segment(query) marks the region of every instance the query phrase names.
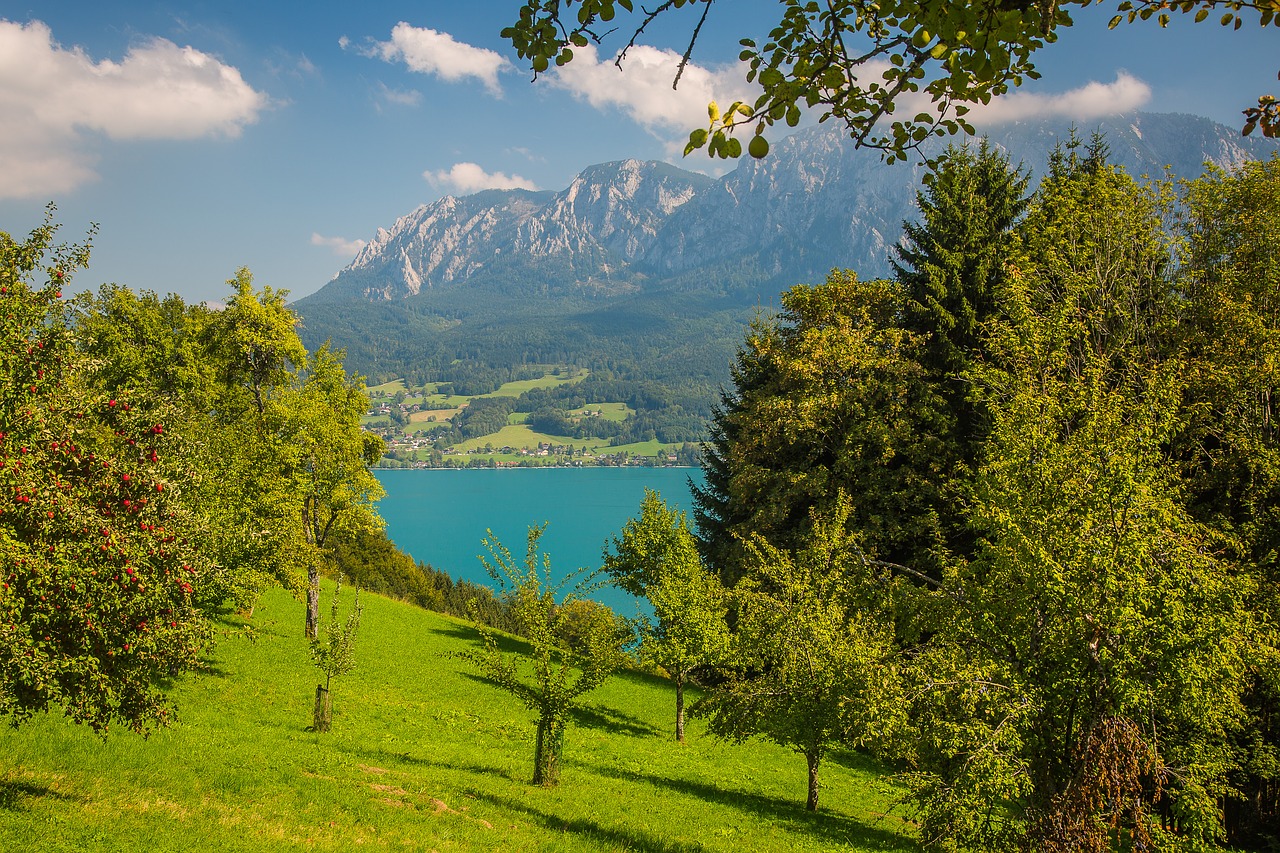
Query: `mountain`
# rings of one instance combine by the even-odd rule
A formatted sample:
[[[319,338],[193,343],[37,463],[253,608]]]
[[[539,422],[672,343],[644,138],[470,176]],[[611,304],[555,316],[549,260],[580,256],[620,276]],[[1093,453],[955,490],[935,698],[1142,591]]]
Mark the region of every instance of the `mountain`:
[[[462,284],[486,284],[510,293],[519,291],[617,293],[628,291],[632,277],[628,268],[651,249],[672,213],[713,183],[712,179],[662,163],[630,160],[588,167],[561,193],[490,190],[461,198],[448,196],[399,218],[389,230],[381,229],[348,266],[314,298],[318,301],[402,299]]]
[[[449,196],[404,215],[374,237],[355,259],[318,292],[296,303],[308,346],[329,338],[348,349],[348,363],[373,377],[417,371],[428,379],[463,360],[498,367],[531,362],[569,362],[634,372],[712,389],[727,377],[727,366],[755,307],[773,305],[779,291],[799,282],[820,281],[832,267],[850,267],[866,278],[885,275],[904,220],[913,219],[923,164],[884,166],[877,152],[857,149],[835,124],[808,128],[776,143],[764,160],[743,159],[733,171],[716,180],[666,164],[630,160],[588,167],[560,192],[491,190],[460,198]],[[1095,132],[1103,134],[1113,160],[1133,174],[1197,176],[1206,160],[1225,166],[1275,153],[1276,142],[1241,138],[1238,131],[1196,116],[1137,113],[1103,120],[1077,130],[1086,143]],[[1052,147],[1068,139],[1073,129],[1066,121],[1027,121],[990,128],[988,139],[1034,175],[1042,174]],[[940,154],[950,140],[934,140],[924,154]]]

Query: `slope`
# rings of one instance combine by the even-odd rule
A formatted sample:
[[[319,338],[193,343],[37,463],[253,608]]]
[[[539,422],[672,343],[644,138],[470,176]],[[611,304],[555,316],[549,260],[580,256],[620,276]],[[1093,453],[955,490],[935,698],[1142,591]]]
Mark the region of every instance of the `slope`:
[[[145,740],[115,732],[104,742],[56,717],[39,718],[26,728],[0,732],[0,849],[55,851],[347,850],[358,847],[418,850],[638,850],[683,851],[790,850],[914,850],[907,826],[898,816],[882,817],[893,796],[874,768],[855,755],[837,756],[823,776],[831,809],[812,816],[803,811],[804,760],[769,744],[723,745],[709,739],[695,726],[689,744],[678,748],[670,734],[673,698],[663,680],[639,675],[616,678],[594,695],[567,735],[565,782],[555,790],[530,786],[533,727],[528,712],[473,675],[456,654],[476,641],[466,624],[368,594],[354,673],[334,682],[334,731],[322,737],[307,731],[316,676],[301,636],[301,607],[277,591],[266,595],[253,616],[255,642],[236,634],[223,637],[206,673],[174,685],[181,721]]]

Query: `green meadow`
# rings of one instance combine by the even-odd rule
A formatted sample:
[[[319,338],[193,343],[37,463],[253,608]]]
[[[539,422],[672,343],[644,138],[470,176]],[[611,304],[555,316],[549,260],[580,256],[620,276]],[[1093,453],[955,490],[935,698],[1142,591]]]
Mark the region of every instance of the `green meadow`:
[[[367,594],[354,673],[333,682],[334,731],[322,736],[309,731],[316,676],[302,636],[303,607],[278,590],[262,598],[246,634],[244,622],[229,623],[205,670],[171,685],[180,716],[175,724],[146,738],[114,730],[105,740],[52,714],[0,733],[0,850],[79,851],[457,850],[602,851],[916,851],[911,831],[882,772],[858,755],[836,753],[823,765],[824,807],[817,815],[804,812],[804,759],[764,741],[737,745],[713,740],[694,722],[683,747],[672,739],[673,694],[667,681],[655,676],[627,672],[590,696],[567,736],[563,784],[547,789],[532,786],[533,714],[475,675],[457,654],[476,644],[475,630],[466,623]]]

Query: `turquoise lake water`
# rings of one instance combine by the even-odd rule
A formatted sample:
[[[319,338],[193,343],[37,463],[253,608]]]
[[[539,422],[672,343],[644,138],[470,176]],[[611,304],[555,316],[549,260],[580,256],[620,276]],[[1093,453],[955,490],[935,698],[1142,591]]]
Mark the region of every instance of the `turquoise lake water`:
[[[518,560],[524,557],[528,527],[549,522],[539,550],[550,554],[553,580],[579,567],[598,568],[606,541],[619,532],[628,519],[638,515],[645,487],[656,489],[667,503],[693,514],[689,479],[702,486],[702,470],[683,468],[579,468],[435,470],[378,470],[376,474],[388,493],[378,505],[390,538],[412,557],[461,579],[492,585],[477,555],[486,553],[481,542],[489,527]],[[590,596],[609,604],[624,615],[634,615],[636,606],[632,597],[610,588]]]

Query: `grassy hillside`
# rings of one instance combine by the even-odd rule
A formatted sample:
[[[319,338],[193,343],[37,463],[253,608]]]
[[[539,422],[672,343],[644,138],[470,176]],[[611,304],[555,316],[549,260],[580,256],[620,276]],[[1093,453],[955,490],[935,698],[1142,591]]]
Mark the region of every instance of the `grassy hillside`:
[[[334,731],[322,737],[308,731],[316,675],[301,637],[302,607],[277,591],[266,595],[254,615],[255,642],[236,635],[222,639],[205,672],[174,685],[181,720],[146,740],[116,731],[105,742],[57,717],[40,718],[18,730],[0,729],[0,850],[80,851],[343,850],[351,849],[608,851],[915,850],[908,828],[897,815],[883,816],[894,796],[873,768],[854,755],[837,755],[824,765],[824,811],[812,816],[803,811],[804,759],[768,744],[726,745],[706,737],[696,722],[684,747],[671,740],[673,696],[663,680],[636,675],[616,678],[592,696],[567,736],[564,783],[554,790],[531,787],[532,714],[475,676],[452,654],[474,644],[474,631],[464,623],[368,595],[355,673],[334,682]]]

